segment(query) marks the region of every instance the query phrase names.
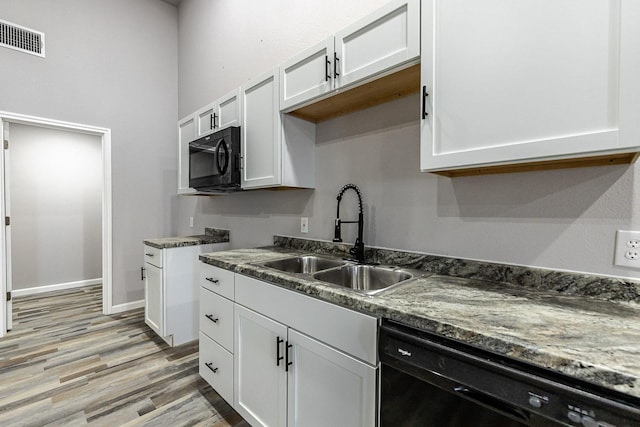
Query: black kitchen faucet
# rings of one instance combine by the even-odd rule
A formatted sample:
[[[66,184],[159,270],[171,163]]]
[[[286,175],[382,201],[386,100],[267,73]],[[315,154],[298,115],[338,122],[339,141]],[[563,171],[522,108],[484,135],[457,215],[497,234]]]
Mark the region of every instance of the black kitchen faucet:
[[[349,253],[354,256],[358,263],[364,263],[365,253],[364,249],[363,234],[364,222],[362,197],[360,189],[355,184],[346,184],[339,192],[337,198],[337,213],[335,221],[335,229],[333,242],[342,242],[341,233],[341,224],[346,223],[358,223],[358,233],[357,238],[354,244],[354,247],[349,250]],[[340,204],[343,195],[348,189],[352,189],[357,193],[359,204],[359,213],[357,221],[344,221],[340,219]]]

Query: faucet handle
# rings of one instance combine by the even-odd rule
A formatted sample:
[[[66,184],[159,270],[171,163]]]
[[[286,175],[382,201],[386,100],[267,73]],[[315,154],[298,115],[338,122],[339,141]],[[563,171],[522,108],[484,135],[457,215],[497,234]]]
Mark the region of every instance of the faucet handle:
[[[334,235],[333,242],[342,242],[341,235],[341,220],[338,218],[336,218],[335,221]]]

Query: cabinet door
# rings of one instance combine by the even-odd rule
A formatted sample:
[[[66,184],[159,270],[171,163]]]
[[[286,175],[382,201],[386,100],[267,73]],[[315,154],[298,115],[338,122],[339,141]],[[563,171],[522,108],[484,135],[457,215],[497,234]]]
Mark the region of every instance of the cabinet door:
[[[277,354],[284,355],[286,340],[287,328],[281,324],[236,304],[235,309],[234,370],[234,409],[241,415],[253,426],[286,426],[286,408],[287,387],[284,357],[278,361]]]
[[[342,87],[370,77],[406,62],[417,61],[420,56],[420,0],[394,0],[377,11],[335,34],[335,48],[338,65],[337,87]]]
[[[155,332],[161,337],[165,337],[164,300],[164,294],[162,273],[162,269],[145,262],[145,323]]]
[[[215,125],[215,120],[214,111],[216,107],[215,103],[211,103],[196,111],[195,115],[196,125],[196,138],[210,133],[214,131]]]
[[[289,368],[288,379],[288,426],[310,427],[337,426],[369,427],[376,425],[376,369],[326,345],[290,329],[289,334],[289,342],[292,346],[289,351],[292,364]]]
[[[330,37],[326,40],[315,45],[280,65],[280,109],[284,111],[312,100],[330,91],[334,86],[334,38]]]
[[[599,0],[524,0],[509,2],[494,0],[422,0],[422,85],[428,96],[423,97],[425,109],[421,125],[421,170],[428,171],[516,163],[528,160],[545,160],[628,151],[630,147],[639,145],[640,134],[637,123],[631,116],[640,114],[640,83],[630,76],[640,68],[638,44],[640,37],[640,7],[632,0],[603,1]],[[627,95],[635,92],[635,100]]]
[[[230,126],[241,126],[242,121],[241,118],[240,95],[240,90],[239,88],[216,100],[215,113],[213,122],[216,129],[223,129]]]
[[[180,194],[196,192],[193,188],[189,188],[189,143],[196,138],[196,127],[194,114],[192,114],[180,120],[177,125],[178,129],[178,193]]]
[[[242,154],[243,160],[242,179],[241,188],[255,188],[272,186],[281,184],[281,122],[278,104],[278,74],[275,70],[251,81],[242,87],[242,103],[244,124],[242,128]]]

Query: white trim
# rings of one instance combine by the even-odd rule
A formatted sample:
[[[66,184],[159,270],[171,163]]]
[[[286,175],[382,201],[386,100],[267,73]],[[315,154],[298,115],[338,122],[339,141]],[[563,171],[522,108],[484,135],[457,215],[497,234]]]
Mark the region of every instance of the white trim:
[[[143,308],[145,303],[144,299],[127,303],[121,304],[114,306],[111,307],[111,314],[115,314],[120,313],[127,311],[136,309]]]
[[[78,288],[100,284],[102,283],[102,278],[95,278],[97,279],[92,279],[70,282],[34,287],[21,289],[17,289],[12,291],[12,297],[17,297],[37,294],[55,291],[71,289]]]
[[[111,129],[105,128],[25,115],[0,111],[0,121],[55,129],[59,130],[83,133],[101,137],[103,177],[102,190],[102,252],[103,314],[107,315],[113,313],[112,300],[112,255],[113,251],[112,232],[112,198],[111,175]],[[0,316],[4,316],[6,306],[5,289],[6,285],[4,277],[0,274],[0,289],[2,293],[0,297]],[[0,176],[0,196],[4,195],[4,179]],[[4,322],[0,320],[0,337],[4,336],[5,329]],[[0,271],[5,271],[6,258],[3,253],[2,257],[3,261],[0,266]],[[0,156],[1,163],[0,168],[4,170],[4,152]],[[4,239],[4,233],[0,233],[0,238]],[[0,227],[4,227],[4,223],[0,221]]]

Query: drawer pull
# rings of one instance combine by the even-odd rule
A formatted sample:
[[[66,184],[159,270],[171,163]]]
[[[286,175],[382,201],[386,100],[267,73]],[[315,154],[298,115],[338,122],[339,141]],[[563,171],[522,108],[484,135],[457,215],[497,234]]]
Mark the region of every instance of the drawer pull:
[[[146,253],[145,255],[149,257],[154,257],[154,254],[152,253]]]
[[[213,373],[217,373],[218,369],[217,367],[215,368],[212,367],[213,363],[211,362],[207,363],[205,363],[205,366],[210,369]]]
[[[219,318],[214,318],[212,314],[207,314],[204,316],[214,323],[217,323],[219,320]]]
[[[205,279],[208,281],[216,284],[219,283],[219,279],[216,279],[212,277],[206,277]]]
[[[289,368],[293,363],[293,362],[289,360],[289,349],[294,346],[290,344],[289,344],[288,340],[286,343],[285,350],[285,358],[286,356],[285,363],[285,371],[288,372]]]
[[[276,337],[276,366],[279,366],[280,362],[280,361],[284,359],[284,356],[281,356],[280,353],[280,344],[284,342],[284,340],[279,337]]]

